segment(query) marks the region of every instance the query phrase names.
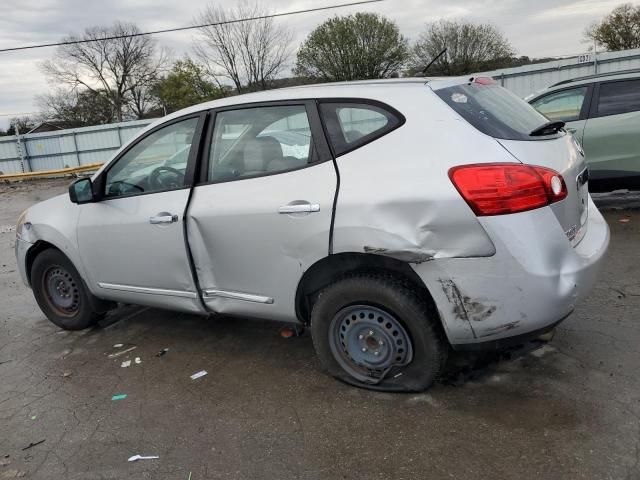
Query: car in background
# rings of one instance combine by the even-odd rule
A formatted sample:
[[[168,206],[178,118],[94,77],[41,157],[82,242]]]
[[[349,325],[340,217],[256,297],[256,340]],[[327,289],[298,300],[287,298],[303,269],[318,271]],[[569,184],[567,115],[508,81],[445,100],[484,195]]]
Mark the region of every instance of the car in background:
[[[621,188],[640,189],[640,69],[636,70],[616,73],[606,73],[562,81],[528,99],[529,103],[550,120],[567,122],[565,128],[574,135],[585,151],[589,171],[591,191],[606,191]]]

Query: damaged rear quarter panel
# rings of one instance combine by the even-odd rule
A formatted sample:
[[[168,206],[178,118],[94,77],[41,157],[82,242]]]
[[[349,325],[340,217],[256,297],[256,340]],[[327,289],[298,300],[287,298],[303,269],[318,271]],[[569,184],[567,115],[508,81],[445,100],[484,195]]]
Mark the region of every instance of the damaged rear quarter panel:
[[[473,213],[448,178],[448,170],[456,164],[513,161],[512,157],[491,138],[480,133],[458,117],[425,86],[417,84],[397,91],[386,89],[384,98],[374,98],[388,104],[402,112],[407,122],[399,128],[370,143],[337,158],[341,184],[336,208],[333,239],[334,253],[347,252],[364,252],[390,256],[412,263],[421,263],[433,259],[454,257],[491,256],[496,252],[493,244]],[[408,97],[406,88],[415,88],[415,94]]]
[[[492,256],[496,253],[493,243],[476,217],[450,181],[447,171],[453,166],[468,163],[508,162],[515,161],[494,139],[482,134],[458,117],[425,86],[404,87],[396,98],[387,88],[384,98],[376,98],[401,111],[407,120],[403,126],[364,146],[337,158],[341,181],[336,210],[333,237],[333,253],[354,252],[388,256],[410,263],[418,273],[429,270],[427,288],[440,290],[433,295],[439,310],[454,309],[437,280],[450,278],[435,265],[442,259]],[[474,338],[469,318],[459,316],[449,325],[444,322],[450,340]],[[473,305],[475,300],[466,302],[473,318],[484,318],[492,315],[497,307],[493,303]],[[416,88],[413,95],[406,95],[406,88]],[[452,312],[446,312],[446,318],[456,317]]]

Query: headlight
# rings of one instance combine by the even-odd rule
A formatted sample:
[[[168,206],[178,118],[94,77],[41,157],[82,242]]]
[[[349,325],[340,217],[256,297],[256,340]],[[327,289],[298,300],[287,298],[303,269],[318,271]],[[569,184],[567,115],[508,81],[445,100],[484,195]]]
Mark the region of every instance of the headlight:
[[[22,212],[18,218],[16,228],[16,236],[21,239],[24,233],[31,228],[31,223],[25,221],[27,213],[27,210],[26,210]]]

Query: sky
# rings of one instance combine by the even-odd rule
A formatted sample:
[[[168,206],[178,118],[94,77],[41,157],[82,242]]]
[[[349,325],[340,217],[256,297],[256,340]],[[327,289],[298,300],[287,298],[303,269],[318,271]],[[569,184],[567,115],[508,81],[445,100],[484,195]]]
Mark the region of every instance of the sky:
[[[586,52],[588,45],[583,42],[583,32],[588,25],[601,18],[622,2],[617,0],[385,0],[383,2],[280,18],[275,21],[285,24],[293,30],[295,46],[303,41],[310,31],[329,17],[363,11],[378,13],[397,23],[402,33],[412,41],[416,39],[427,23],[443,18],[467,20],[492,23],[502,30],[519,55],[534,57],[570,55]],[[0,17],[0,48],[54,42],[69,34],[79,34],[87,27],[110,24],[117,20],[133,22],[143,31],[191,25],[195,16],[208,4],[217,0],[30,0],[26,2],[16,2],[2,9]],[[32,50],[0,53],[0,128],[6,128],[10,115],[37,112],[34,96],[54,89],[39,69],[39,63],[50,58],[56,52],[54,47]],[[159,45],[168,47],[176,58],[189,53],[196,38],[194,30],[156,35]],[[283,12],[346,3],[352,0],[263,0],[273,12]],[[236,0],[217,1],[224,6],[232,6]]]

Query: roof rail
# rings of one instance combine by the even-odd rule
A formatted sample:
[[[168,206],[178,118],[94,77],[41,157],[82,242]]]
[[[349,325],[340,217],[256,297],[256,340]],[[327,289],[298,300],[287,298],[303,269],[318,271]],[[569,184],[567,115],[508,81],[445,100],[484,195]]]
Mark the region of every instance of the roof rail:
[[[550,88],[578,81],[600,78],[601,77],[611,76],[618,75],[634,73],[640,73],[640,68],[634,68],[636,69],[631,69],[613,72],[606,72],[595,74],[579,77],[574,78],[561,81],[554,84],[549,87]]]

